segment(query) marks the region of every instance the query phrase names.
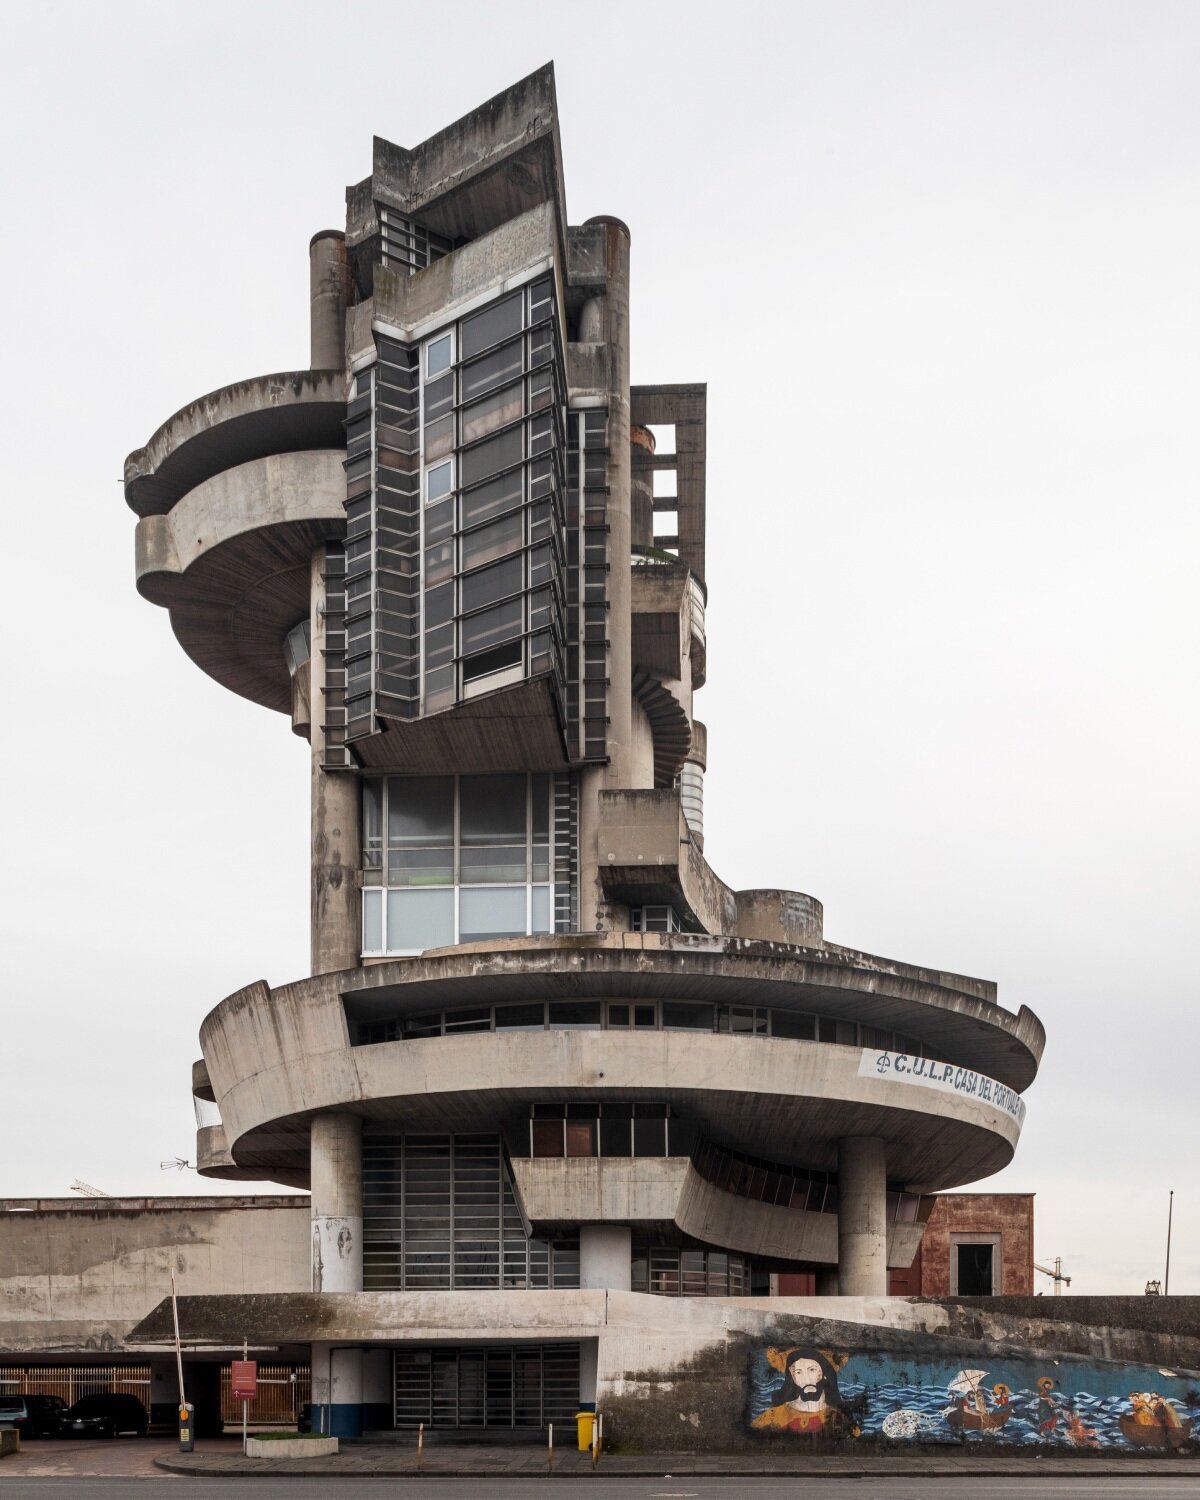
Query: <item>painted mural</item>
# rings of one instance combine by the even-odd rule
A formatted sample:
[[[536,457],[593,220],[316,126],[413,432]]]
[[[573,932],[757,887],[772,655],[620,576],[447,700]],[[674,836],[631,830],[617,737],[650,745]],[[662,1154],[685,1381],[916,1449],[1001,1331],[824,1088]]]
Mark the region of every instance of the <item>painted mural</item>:
[[[986,1369],[928,1359],[907,1360],[879,1352],[857,1353],[829,1348],[772,1345],[751,1356],[748,1420],[752,1433],[788,1433],[809,1438],[854,1438],[921,1443],[987,1441],[1019,1446],[1195,1453],[1200,1446],[1200,1378],[1166,1369],[1047,1360],[1043,1367],[1027,1361],[998,1360]]]

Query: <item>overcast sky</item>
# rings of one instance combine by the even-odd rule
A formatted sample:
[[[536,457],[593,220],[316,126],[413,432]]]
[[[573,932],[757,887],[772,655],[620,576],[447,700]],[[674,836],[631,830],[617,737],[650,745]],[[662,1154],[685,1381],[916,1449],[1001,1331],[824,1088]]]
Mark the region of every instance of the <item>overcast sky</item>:
[[[710,730],[706,855],[733,887],[783,885],[821,898],[831,941],[997,980],[1003,1005],[1036,1010],[1050,1037],[1015,1164],[983,1187],[1037,1193],[1037,1259],[1062,1256],[1076,1292],[1138,1292],[1163,1271],[1168,1189],[1177,1190],[1171,1291],[1200,1292],[1200,1182],[1197,1171],[1197,492],[1200,5],[1155,3],[517,4],[167,4],[7,6],[0,27],[4,172],[2,417],[8,515],[0,1030],[0,1194],[62,1196],[76,1176],[114,1194],[213,1190],[194,1174],[162,1174],[159,1158],[195,1154],[189,1075],[202,1016],[235,987],[307,974],[308,750],[281,718],[230,695],[195,668],[133,585],[133,520],[120,490],[123,457],[192,397],[237,379],[308,363],[308,239],[344,221],[343,188],[370,173],[372,133],[412,146],[550,58],[555,60],[570,220],[612,212],[632,226],[634,381],[708,381],[709,681],[696,706]]]

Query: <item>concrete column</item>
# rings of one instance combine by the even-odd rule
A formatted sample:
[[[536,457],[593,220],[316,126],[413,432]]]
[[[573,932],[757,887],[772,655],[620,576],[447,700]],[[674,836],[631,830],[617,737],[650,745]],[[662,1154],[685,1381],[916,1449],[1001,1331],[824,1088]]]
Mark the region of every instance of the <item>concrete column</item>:
[[[631,426],[631,545],[648,547],[654,544],[653,523],[653,470],[648,461],[656,452],[656,440],[649,428],[636,424]]]
[[[340,370],[345,368],[345,327],[348,276],[344,232],[324,229],[310,240],[310,285],[311,369]]]
[[[364,1430],[380,1430],[392,1427],[393,1392],[392,1350],[385,1348],[363,1350],[363,1420]]]
[[[631,1228],[624,1225],[601,1224],[580,1226],[580,1287],[586,1289],[603,1288],[626,1291],[631,1290]]]
[[[364,1402],[363,1377],[364,1356],[361,1348],[332,1345],[323,1341],[311,1344],[312,1428],[329,1436],[356,1437],[362,1434]]]
[[[632,787],[631,593],[630,560],[632,513],[630,436],[630,237],[628,228],[618,219],[600,215],[585,222],[604,227],[606,239],[606,286],[602,306],[602,341],[608,346],[609,370],[608,409],[608,487],[610,644],[608,706],[608,772],[604,782],[611,789]],[[590,309],[582,322],[591,323]]]
[[[840,1296],[887,1296],[886,1211],[886,1161],[884,1143],[875,1137],[845,1137],[838,1142],[838,1279]]]
[[[310,585],[311,846],[310,936],[312,974],[317,975],[359,966],[361,949],[361,901],[357,873],[361,864],[360,791],[357,777],[349,771],[328,772],[324,768],[324,705],[325,619],[324,548],[318,548],[312,558]]]
[[[312,1291],[317,1292],[362,1292],[363,1283],[362,1136],[362,1122],[359,1116],[342,1113],[329,1113],[315,1116],[310,1127],[312,1258]]]

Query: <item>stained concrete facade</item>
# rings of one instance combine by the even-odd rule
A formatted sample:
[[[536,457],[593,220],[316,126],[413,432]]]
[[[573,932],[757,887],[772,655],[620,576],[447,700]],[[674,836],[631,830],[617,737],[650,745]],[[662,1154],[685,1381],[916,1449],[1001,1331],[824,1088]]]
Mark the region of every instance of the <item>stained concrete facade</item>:
[[[991,982],[873,956],[827,941],[821,901],[800,891],[730,889],[710,866],[702,816],[709,733],[694,708],[707,676],[705,386],[632,384],[631,231],[615,217],[569,222],[552,69],[544,68],[412,150],[375,138],[370,176],[347,190],[346,230],[321,230],[310,244],[312,369],[243,380],[189,404],[125,462],[140,592],[165,609],[188,656],[219,683],[288,718],[311,753],[311,975],[274,988],[257,981],[219,1002],[203,1022],[192,1084],[202,1118],[196,1158],[204,1175],[309,1189],[309,1304],[271,1303],[283,1342],[308,1329],[319,1421],[351,1434],[388,1411],[399,1425],[416,1420],[430,1341],[455,1345],[455,1408],[429,1420],[471,1426],[473,1362],[482,1339],[536,1350],[538,1411],[517,1394],[533,1376],[509,1350],[514,1427],[599,1399],[629,1360],[608,1350],[604,1297],[636,1298],[677,1355],[698,1316],[724,1326],[781,1271],[812,1271],[846,1297],[883,1297],[889,1269],[913,1263],[934,1192],[984,1178],[1012,1159],[1045,1039],[1036,1015],[1003,1009]],[[224,1311],[197,1302],[196,1344],[228,1336]]]

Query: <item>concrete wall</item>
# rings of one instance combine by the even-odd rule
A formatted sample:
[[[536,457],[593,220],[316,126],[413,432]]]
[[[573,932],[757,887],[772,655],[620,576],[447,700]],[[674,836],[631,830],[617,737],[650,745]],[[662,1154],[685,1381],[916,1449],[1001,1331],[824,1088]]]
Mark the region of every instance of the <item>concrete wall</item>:
[[[0,1200],[0,1351],[27,1353],[121,1351],[130,1329],[169,1293],[173,1268],[180,1296],[309,1289],[309,1211],[307,1198],[281,1197],[70,1200]]]
[[[959,1238],[999,1236],[1000,1242],[999,1264],[1002,1269],[1002,1284],[996,1288],[997,1294],[1029,1296],[1034,1292],[1033,1194],[952,1194],[939,1197],[929,1221],[921,1244],[920,1293],[927,1296],[949,1296],[956,1290],[952,1285],[952,1247]]]

